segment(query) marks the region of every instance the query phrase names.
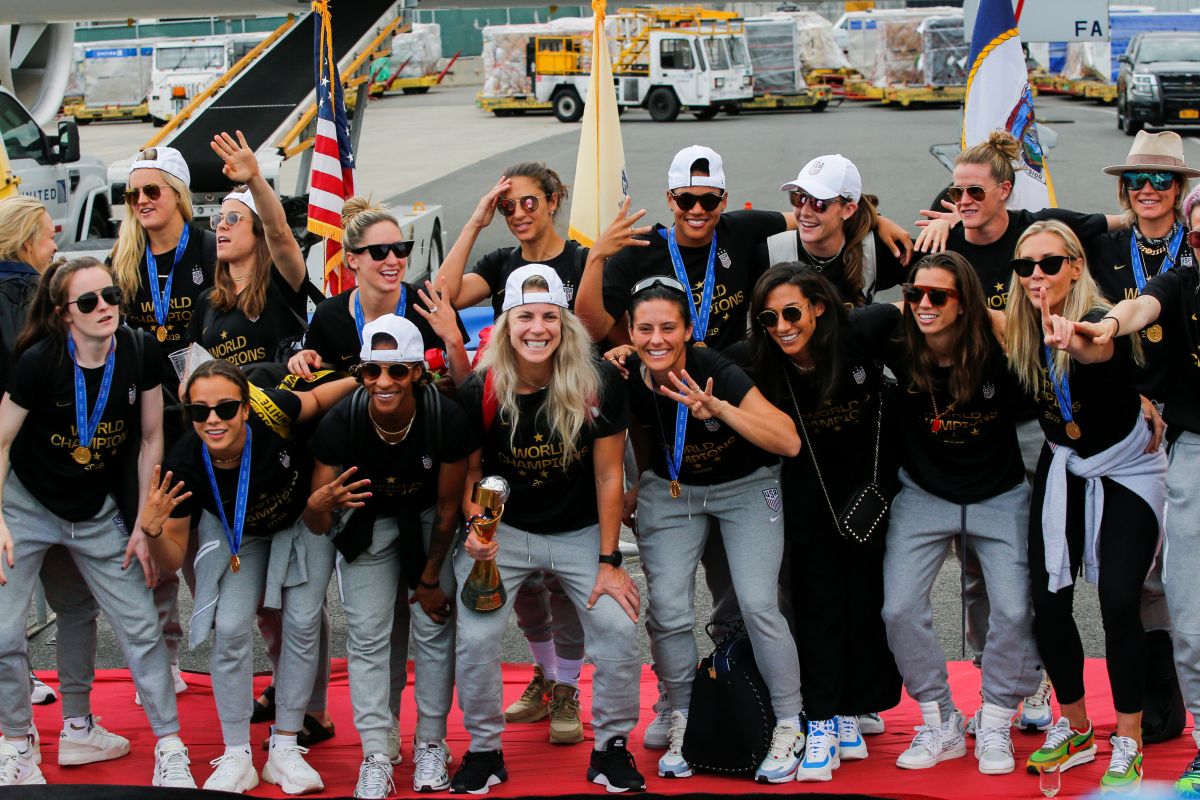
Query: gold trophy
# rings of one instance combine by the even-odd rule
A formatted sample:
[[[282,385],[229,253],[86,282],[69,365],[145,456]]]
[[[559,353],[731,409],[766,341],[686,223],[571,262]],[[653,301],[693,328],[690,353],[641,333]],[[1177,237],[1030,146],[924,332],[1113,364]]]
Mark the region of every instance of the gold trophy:
[[[466,580],[459,597],[464,607],[479,612],[490,612],[502,608],[506,601],[506,595],[495,559],[483,561],[477,560]],[[511,489],[506,480],[499,476],[488,476],[474,485],[471,498],[472,502],[484,508],[484,514],[472,515],[467,524],[473,526],[482,540],[490,542],[495,534]]]

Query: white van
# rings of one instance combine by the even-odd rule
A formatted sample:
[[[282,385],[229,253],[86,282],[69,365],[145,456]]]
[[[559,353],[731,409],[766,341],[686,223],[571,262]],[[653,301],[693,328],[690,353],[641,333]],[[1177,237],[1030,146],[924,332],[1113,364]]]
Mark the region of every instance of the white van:
[[[151,88],[149,96],[149,114],[154,126],[162,126],[229,69],[256,45],[267,37],[267,32],[163,41],[156,45],[151,76]]]

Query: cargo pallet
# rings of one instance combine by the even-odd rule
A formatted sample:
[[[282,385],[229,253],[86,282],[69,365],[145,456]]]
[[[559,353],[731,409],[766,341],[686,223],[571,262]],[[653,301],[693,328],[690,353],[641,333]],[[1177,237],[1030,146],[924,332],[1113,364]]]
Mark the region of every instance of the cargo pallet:
[[[533,95],[501,97],[486,97],[481,93],[476,95],[476,106],[486,112],[490,112],[499,117],[505,117],[524,114],[529,111],[538,112],[550,112],[554,109],[552,103],[538,101]]]
[[[962,103],[965,98],[966,86],[890,86],[884,88],[881,102],[885,104],[897,104],[904,108],[914,104],[923,105]]]
[[[768,93],[757,96],[750,100],[744,100],[739,103],[739,110],[748,112],[799,109],[808,109],[815,113],[821,112],[826,109],[833,98],[833,91],[829,85],[813,85],[803,92],[795,94],[776,94]]]
[[[110,121],[133,120],[145,121],[150,119],[147,101],[135,106],[118,105],[89,107],[83,104],[75,105],[64,109],[64,114],[73,117],[78,124],[88,124],[94,121]]]
[[[881,100],[883,96],[883,90],[879,87],[873,86],[863,75],[853,68],[841,69],[814,69],[805,74],[805,78],[810,87],[819,86],[828,86],[834,95],[849,100],[861,100],[872,101]]]

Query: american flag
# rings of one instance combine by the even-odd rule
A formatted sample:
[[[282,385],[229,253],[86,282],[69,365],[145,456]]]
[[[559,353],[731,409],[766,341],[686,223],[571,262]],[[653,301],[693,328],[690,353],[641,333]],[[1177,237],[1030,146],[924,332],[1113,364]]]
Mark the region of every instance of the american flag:
[[[313,149],[308,212],[308,230],[325,238],[325,259],[324,280],[326,293],[332,295],[351,287],[355,284],[353,271],[343,266],[341,213],[344,201],[354,194],[354,161],[350,140],[350,133],[341,84],[333,49],[329,0],[316,0],[312,5],[314,13],[314,64],[317,103],[316,128]]]

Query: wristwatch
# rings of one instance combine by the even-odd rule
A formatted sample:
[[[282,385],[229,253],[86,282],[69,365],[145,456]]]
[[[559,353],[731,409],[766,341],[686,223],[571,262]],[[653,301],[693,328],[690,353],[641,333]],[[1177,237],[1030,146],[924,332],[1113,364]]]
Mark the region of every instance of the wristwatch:
[[[599,563],[608,564],[614,567],[620,567],[623,562],[623,556],[619,549],[608,555],[604,555],[602,554],[598,556]]]

